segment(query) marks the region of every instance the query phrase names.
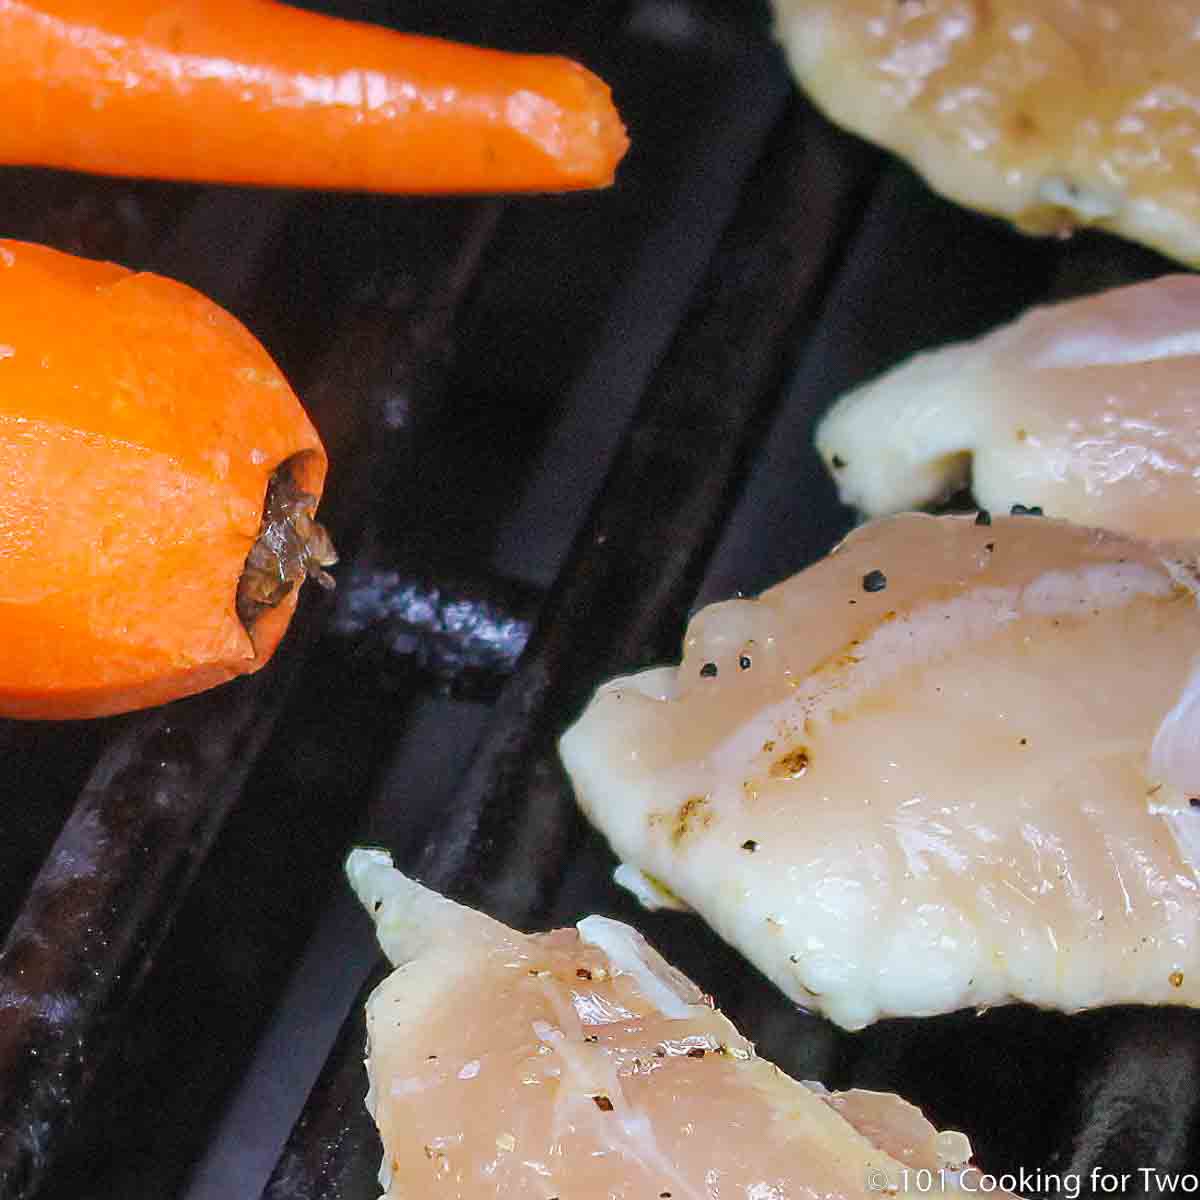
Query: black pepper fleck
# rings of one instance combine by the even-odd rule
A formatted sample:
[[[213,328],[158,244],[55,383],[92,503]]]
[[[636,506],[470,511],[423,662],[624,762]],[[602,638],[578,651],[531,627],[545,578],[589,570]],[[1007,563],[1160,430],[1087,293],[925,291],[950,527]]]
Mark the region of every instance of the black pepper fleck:
[[[718,676],[718,668],[716,663],[712,662],[707,662],[700,668],[700,676],[703,678],[713,678]]]
[[[752,666],[752,659],[747,655],[744,654],[739,657],[738,664],[740,669],[747,670]]]
[[[985,544],[985,549],[989,552],[994,552],[995,548],[995,542],[989,542]]]
[[[742,843],[741,849],[753,853],[757,851],[759,844],[755,839],[749,839]]]
[[[989,511],[981,508],[977,513],[974,524],[978,526],[990,526],[993,522]]]
[[[579,979],[590,981],[593,977],[591,970],[585,967],[577,968],[576,974]]]
[[[831,464],[834,469],[844,469],[848,464],[841,456],[834,454],[831,459]]]
[[[1026,506],[1022,504],[1014,504],[1010,511],[1010,515],[1015,516],[1033,516],[1037,517],[1044,516],[1043,507],[1035,505],[1031,506]]]
[[[1196,808],[1200,808],[1200,798],[1195,797],[1191,797],[1188,801],[1190,807]]]
[[[887,577],[880,569],[874,569],[865,574],[862,579],[862,584],[863,590],[869,593],[876,593],[885,590],[887,586]]]

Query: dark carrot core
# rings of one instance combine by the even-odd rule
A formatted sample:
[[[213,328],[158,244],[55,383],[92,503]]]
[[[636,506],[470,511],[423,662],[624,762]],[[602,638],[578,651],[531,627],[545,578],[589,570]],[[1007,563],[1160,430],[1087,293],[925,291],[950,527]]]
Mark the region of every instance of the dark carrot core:
[[[236,607],[239,618],[248,631],[264,610],[277,606],[293,589],[308,578],[315,579],[323,588],[332,589],[335,582],[325,569],[339,560],[328,532],[314,518],[318,500],[297,486],[291,460],[287,460],[273,473],[268,485],[259,535],[249,553],[237,588]]]

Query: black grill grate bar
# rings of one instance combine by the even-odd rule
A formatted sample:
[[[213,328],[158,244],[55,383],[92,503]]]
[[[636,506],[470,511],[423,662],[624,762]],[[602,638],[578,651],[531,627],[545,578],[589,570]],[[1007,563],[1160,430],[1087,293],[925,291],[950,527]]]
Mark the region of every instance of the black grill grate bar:
[[[457,699],[492,699],[515,667],[528,641],[541,597],[537,590],[515,580],[480,576],[475,571],[424,562],[382,565],[380,556],[359,561],[339,579],[338,606],[329,632],[346,640],[341,652],[364,664],[382,685],[393,677],[397,688],[409,687],[414,679],[426,680]]]
[[[364,1106],[367,1084],[363,1062],[365,1039],[363,1008],[372,988],[383,978],[383,971],[377,971],[359,993],[262,1195],[264,1200],[353,1200],[375,1196],[379,1190],[377,1179],[380,1156],[379,1138]]]
[[[1200,1114],[1200,1014],[1185,1010],[1124,1009],[1084,1017],[1093,1028],[1075,1095],[1057,1139],[1061,1148],[1048,1163],[1046,1175],[1078,1180],[1082,1196],[1119,1194],[1137,1200],[1180,1187],[1178,1180],[1195,1167]],[[1041,1190],[1048,1196],[1059,1186],[1053,1182]]]
[[[175,911],[235,799],[281,708],[301,660],[294,641],[291,652],[253,678],[230,686],[236,695],[210,693],[143,719],[105,753],[38,875],[0,953],[0,1098],[0,1195],[18,1197],[32,1194],[86,1093],[112,1026],[139,986]],[[296,620],[295,640],[311,642],[316,613],[312,604]]]

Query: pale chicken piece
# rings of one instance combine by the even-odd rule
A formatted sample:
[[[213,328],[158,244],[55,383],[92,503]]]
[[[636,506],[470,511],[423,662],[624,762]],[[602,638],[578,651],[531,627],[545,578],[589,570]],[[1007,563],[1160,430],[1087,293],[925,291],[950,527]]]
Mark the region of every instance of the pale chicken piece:
[[[1200,537],[1200,277],[1175,275],[1033,310],[982,338],[922,354],[840,399],[817,428],[816,447],[837,482],[842,500],[872,517],[934,502],[969,482],[978,504],[1005,513],[1015,504],[1042,506],[1046,514],[1152,538]]]
[[[688,979],[668,965],[632,928],[602,917],[588,917],[575,929],[528,937],[443,898],[399,874],[381,851],[353,851],[346,866],[353,887],[377,923],[380,942],[396,968],[367,1002],[369,1106],[379,1126],[386,1154],[380,1180],[390,1197],[529,1200],[788,1200],[863,1196],[872,1192],[938,1190],[973,1192],[989,1179],[967,1165],[972,1151],[963,1133],[937,1132],[916,1108],[893,1095],[860,1091],[835,1093],[797,1083],[764,1060]]]
[[[852,1030],[889,1015],[916,1016],[1015,1001],[1069,1011],[1110,1003],[1200,1003],[1200,908],[1189,798],[1200,794],[1200,684],[1190,674],[1200,647],[1196,545],[1151,544],[1035,516],[976,520],[911,514],[863,525],[827,558],[758,597],[718,603],[697,614],[687,631],[682,662],[603,685],[560,745],[581,807],[650,895],[691,906],[795,1001]]]
[[[1007,218],[1030,233],[1064,233],[1077,226],[1097,226],[1146,244],[1193,266],[1200,259],[1200,5],[1167,0],[774,0],[777,33],[800,84],[834,121],[906,158],[936,191],[966,206]]]

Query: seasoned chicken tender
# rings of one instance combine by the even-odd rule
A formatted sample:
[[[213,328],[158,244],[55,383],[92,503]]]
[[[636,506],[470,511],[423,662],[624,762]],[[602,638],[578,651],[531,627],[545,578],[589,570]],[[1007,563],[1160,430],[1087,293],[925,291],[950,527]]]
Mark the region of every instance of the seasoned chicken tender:
[[[1098,226],[1150,246],[1193,266],[1200,258],[1200,4],[1167,0],[865,0],[775,0],[777,34],[802,85],[832,120],[902,156],[940,193],[964,205],[1009,219],[1030,233],[1061,233],[1078,226]]]
[[[924,353],[838,400],[817,429],[816,444],[846,503],[874,517],[934,502],[969,482],[976,500],[987,509],[1006,512],[1015,504],[1041,506],[1047,514],[1150,538],[1200,537],[1200,277],[1175,275],[1037,309],[977,340]]]
[[[605,684],[560,744],[581,807],[650,895],[691,906],[794,1000],[853,1030],[885,1016],[926,1015],[1017,1000],[1066,1011],[1119,1003],[1196,1004],[1200,999],[1200,909],[1189,798],[1200,795],[1200,687],[1190,675],[1200,644],[1195,547],[1151,544],[1034,516],[977,520],[909,514],[862,526],[827,558],[759,597],[716,604],[697,614],[687,632],[682,663]]]
[[[693,984],[659,957],[634,930],[602,917],[588,917],[574,929],[529,937],[452,903],[400,875],[380,851],[354,851],[346,865],[352,885],[376,921],[381,944],[397,969],[370,997],[368,1012],[370,1105],[386,1148],[381,1182],[393,1198],[465,1200],[632,1200],[668,1196],[675,1200],[859,1198],[872,1192],[919,1191],[921,1169],[949,1192],[977,1191],[982,1178],[968,1164],[971,1146],[960,1132],[938,1133],[913,1106],[892,1095],[859,1091],[838,1094],[797,1083],[764,1060]]]

